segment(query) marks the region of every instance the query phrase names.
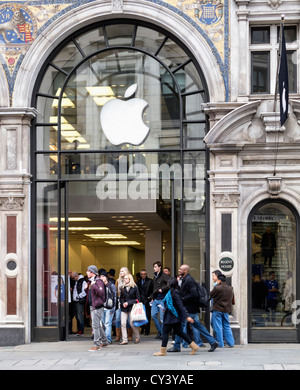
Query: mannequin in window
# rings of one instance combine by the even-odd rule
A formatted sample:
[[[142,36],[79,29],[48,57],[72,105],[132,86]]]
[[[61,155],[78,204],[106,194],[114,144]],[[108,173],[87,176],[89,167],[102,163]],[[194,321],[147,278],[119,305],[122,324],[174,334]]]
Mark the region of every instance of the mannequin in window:
[[[267,265],[267,262],[269,262],[269,267],[272,267],[272,260],[274,256],[276,247],[276,238],[274,232],[273,234],[270,227],[268,227],[265,232],[262,236],[261,246],[262,250],[262,255],[264,259],[264,265]]]

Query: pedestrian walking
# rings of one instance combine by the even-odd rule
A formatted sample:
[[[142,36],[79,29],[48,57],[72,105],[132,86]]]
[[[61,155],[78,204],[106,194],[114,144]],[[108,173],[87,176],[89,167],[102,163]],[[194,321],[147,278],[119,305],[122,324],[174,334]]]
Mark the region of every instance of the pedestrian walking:
[[[140,272],[141,279],[137,282],[137,285],[139,289],[140,299],[141,297],[141,302],[145,305],[146,315],[148,320],[147,324],[142,326],[141,329],[141,334],[149,335],[150,334],[151,312],[151,306],[149,305],[150,301],[150,297],[153,291],[153,280],[147,276],[147,272],[146,269],[142,269]]]
[[[103,303],[104,305],[106,295],[105,290],[105,286],[103,282],[99,277],[97,267],[92,265],[87,268],[87,275],[89,280],[87,284],[87,298],[90,309],[92,321],[92,326],[94,338],[94,346],[88,351],[96,351],[109,344],[103,328],[101,324],[101,319],[103,315],[104,308]]]
[[[87,284],[82,274],[79,275],[76,271],[72,272],[71,277],[75,283],[72,290],[72,298],[75,315],[77,323],[77,331],[78,329],[77,335],[84,335],[84,312],[85,308],[86,298],[87,295],[85,289],[86,291]]]
[[[195,280],[190,274],[190,267],[186,264],[182,264],[179,269],[180,280],[179,284],[182,297],[183,304],[185,307],[189,317],[193,319],[193,321],[191,324],[193,331],[196,330],[196,332],[193,332],[196,344],[199,346],[203,345],[200,335],[204,336],[211,347],[208,352],[213,352],[219,345],[217,341],[200,322],[199,315],[200,311],[198,301],[198,296],[197,285]],[[172,348],[167,351],[170,352],[180,352],[181,348],[180,349],[182,338],[178,336],[175,337],[175,342]],[[183,330],[185,334],[187,331],[187,323],[185,320],[182,324]]]
[[[232,332],[229,321],[229,314],[232,310],[233,295],[233,291],[232,287],[227,285],[225,275],[221,274],[217,276],[217,284],[210,293],[210,297],[213,299],[212,310],[212,318],[213,328],[218,342],[220,347],[224,347],[224,338],[225,338],[230,348],[234,346],[234,340]]]
[[[133,326],[133,321],[131,317],[131,311],[134,304],[140,302],[140,297],[138,288],[133,279],[133,277],[130,273],[124,276],[124,284],[121,289],[120,299],[121,313],[121,320],[122,342],[119,344],[121,345],[129,344],[128,343],[127,324],[128,318],[130,323],[133,334],[134,339],[134,343],[140,343],[140,337],[138,328]]]
[[[119,272],[119,278],[117,279],[115,284],[117,293],[117,301],[115,315],[115,319],[116,335],[115,342],[117,342],[121,340],[121,313],[120,298],[121,290],[124,284],[124,276],[130,273],[128,268],[126,267],[122,267]],[[130,326],[128,324],[128,339],[132,341],[132,330]]]
[[[179,289],[177,278],[172,277],[168,281],[168,286],[170,289],[164,298],[165,310],[163,321],[162,334],[162,341],[161,345],[160,352],[154,353],[155,356],[167,356],[167,346],[169,335],[171,331],[185,340],[188,344],[192,351],[189,355],[194,355],[199,348],[193,340],[187,334],[183,332],[182,327],[182,322],[187,321],[193,324],[194,320],[189,316],[183,304],[181,296],[180,287]]]
[[[112,342],[112,324],[115,311],[116,303],[116,288],[114,284],[115,283],[110,282],[109,279],[108,273],[106,271],[102,271],[100,275],[99,275],[105,286],[106,290],[106,303],[108,295],[112,301],[113,307],[109,308],[104,307],[103,315],[101,320],[102,322],[103,328],[104,326],[106,336],[109,343],[110,345]]]
[[[156,339],[162,339],[162,327],[164,314],[164,310],[163,301],[169,289],[168,284],[169,275],[162,272],[162,262],[158,261],[153,264],[154,275],[153,282],[153,292],[151,296],[150,295],[151,300],[150,304],[152,304],[151,311],[151,316],[152,318],[158,333],[157,334]],[[159,318],[157,317],[159,313]]]

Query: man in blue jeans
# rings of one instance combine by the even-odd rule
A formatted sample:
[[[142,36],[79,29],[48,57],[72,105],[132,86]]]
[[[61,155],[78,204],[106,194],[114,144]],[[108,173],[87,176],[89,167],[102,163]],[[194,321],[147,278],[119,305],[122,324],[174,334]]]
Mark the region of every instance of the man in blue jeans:
[[[151,318],[152,318],[158,333],[157,334],[156,339],[162,339],[162,327],[164,312],[164,305],[163,300],[169,289],[167,282],[170,276],[162,272],[162,262],[158,261],[153,264],[154,273],[153,284],[153,292],[149,298],[151,299],[150,305],[152,303],[151,310]],[[159,313],[159,318],[157,317]]]
[[[220,347],[224,347],[224,338],[225,338],[230,348],[234,346],[234,338],[230,327],[229,318],[229,314],[232,310],[233,292],[233,288],[227,285],[225,275],[221,274],[217,276],[217,284],[210,293],[210,297],[213,298],[212,313],[212,318],[213,328],[220,346]]]
[[[182,264],[178,271],[180,276],[179,284],[181,289],[183,303],[187,311],[189,317],[191,317],[195,322],[191,324],[192,328],[197,331],[192,333],[194,333],[195,343],[200,346],[202,345],[202,341],[199,335],[203,335],[211,346],[209,352],[213,352],[217,348],[219,344],[215,339],[207,330],[204,325],[202,325],[199,319],[199,314],[198,295],[196,282],[189,272],[191,268],[186,264]],[[175,345],[167,351],[170,352],[180,352],[180,345],[182,340],[179,336],[175,336]],[[185,333],[186,332],[187,322],[181,324]]]

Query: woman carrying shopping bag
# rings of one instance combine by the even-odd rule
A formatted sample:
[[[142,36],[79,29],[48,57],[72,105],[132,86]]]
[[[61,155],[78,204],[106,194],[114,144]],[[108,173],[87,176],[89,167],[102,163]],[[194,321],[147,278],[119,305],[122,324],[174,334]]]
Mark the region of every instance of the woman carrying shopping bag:
[[[187,342],[192,351],[189,355],[194,355],[199,348],[197,344],[182,330],[182,322],[186,320],[191,323],[195,322],[193,319],[187,316],[187,313],[182,301],[180,290],[178,283],[177,278],[170,278],[168,281],[168,285],[170,289],[164,299],[165,310],[163,322],[163,331],[161,347],[160,352],[154,353],[155,356],[166,356],[167,352],[167,345],[170,333],[173,329],[173,333],[179,336]]]
[[[124,285],[124,276],[130,273],[128,268],[126,267],[122,267],[119,272],[119,277],[117,280],[115,284],[117,292],[117,302],[115,314],[115,318],[116,334],[115,342],[117,342],[121,340],[121,312],[120,299],[121,291]],[[129,335],[129,339],[132,339],[130,333]],[[132,330],[130,327],[130,332],[132,332]]]
[[[120,297],[121,315],[121,322],[122,342],[119,344],[122,345],[128,344],[127,326],[126,328],[128,316],[130,323],[133,333],[134,343],[140,343],[140,337],[138,328],[133,326],[133,321],[131,317],[131,312],[133,305],[139,301],[140,297],[138,288],[135,283],[131,274],[126,274],[124,277],[124,283],[121,289]]]

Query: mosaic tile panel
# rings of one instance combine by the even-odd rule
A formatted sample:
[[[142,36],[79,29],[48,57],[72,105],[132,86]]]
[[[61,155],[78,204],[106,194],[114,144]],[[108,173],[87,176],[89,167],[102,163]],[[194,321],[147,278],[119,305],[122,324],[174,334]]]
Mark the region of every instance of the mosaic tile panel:
[[[17,73],[24,58],[28,50],[37,37],[52,23],[59,17],[77,7],[94,1],[96,0],[61,0],[13,1],[9,2],[0,0],[0,58],[8,83],[11,101],[13,95],[14,85]],[[225,89],[225,98],[228,102],[229,94],[229,80],[228,80],[229,68],[229,0],[146,0],[148,1],[167,8],[174,12],[191,24],[202,36],[206,41],[216,59],[223,77]]]

